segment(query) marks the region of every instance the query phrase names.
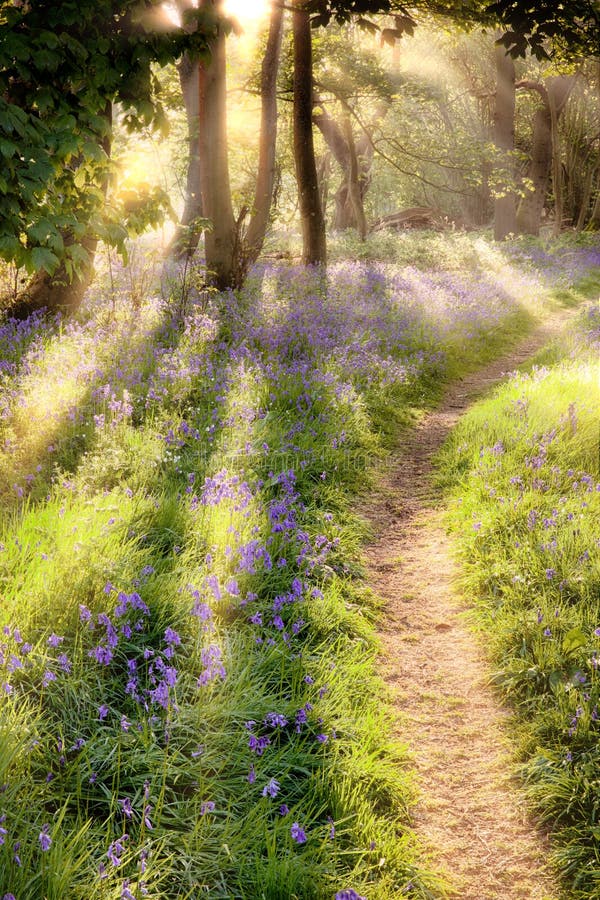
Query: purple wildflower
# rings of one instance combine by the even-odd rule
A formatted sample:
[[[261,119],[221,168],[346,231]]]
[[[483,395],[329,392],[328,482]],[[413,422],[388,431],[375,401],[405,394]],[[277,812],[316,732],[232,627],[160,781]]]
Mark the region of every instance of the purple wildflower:
[[[302,827],[296,822],[294,822],[291,827],[290,831],[292,839],[297,843],[301,844],[305,843],[307,839],[306,834]]]
[[[129,835],[125,833],[121,837],[110,844],[107,852],[107,856],[111,864],[116,868],[121,865],[121,857],[124,851],[124,844],[129,839]]]
[[[134,894],[129,890],[130,880],[126,879],[123,883],[121,890],[121,900],[137,900]]]
[[[130,798],[125,798],[123,799],[119,799],[118,803],[121,807],[123,813],[126,818],[131,819],[133,816],[133,810],[132,803]]]
[[[265,797],[269,796],[273,799],[278,795],[280,788],[279,782],[272,777],[262,790],[262,796]]]
[[[49,850],[52,843],[52,840],[49,834],[50,828],[50,824],[44,824],[38,837],[39,842],[42,852],[46,852]]]

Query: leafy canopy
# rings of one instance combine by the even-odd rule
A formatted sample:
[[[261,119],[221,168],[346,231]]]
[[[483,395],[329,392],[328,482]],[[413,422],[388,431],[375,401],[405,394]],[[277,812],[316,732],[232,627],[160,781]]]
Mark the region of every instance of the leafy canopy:
[[[197,26],[193,33],[168,21],[156,0],[9,0],[0,0],[0,256],[32,271],[42,268],[51,273],[64,261],[68,271],[84,265],[87,255],[80,242],[86,233],[119,244],[127,234],[119,221],[107,221],[101,216],[107,180],[113,103],[119,103],[123,122],[131,129],[164,122],[152,65],[169,63],[185,50],[204,53],[217,22],[207,9],[197,13]]]

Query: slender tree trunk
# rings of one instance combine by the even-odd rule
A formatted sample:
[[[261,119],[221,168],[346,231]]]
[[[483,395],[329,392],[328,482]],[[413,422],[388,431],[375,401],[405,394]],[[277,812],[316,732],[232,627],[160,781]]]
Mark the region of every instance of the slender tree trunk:
[[[262,249],[270,216],[277,169],[276,158],[277,116],[277,80],[283,31],[283,19],[284,9],[280,6],[273,3],[266,49],[261,72],[261,100],[262,104],[258,170],[253,212],[245,239],[245,266],[251,265],[257,258]]]
[[[593,231],[600,231],[600,187],[597,191],[593,208],[591,216],[586,229]]]
[[[328,150],[318,161],[317,170],[321,206],[324,218],[327,219],[327,210],[329,198],[329,183],[331,171],[331,154]]]
[[[508,173],[512,172],[511,154],[514,149],[515,89],[515,71],[514,62],[501,45],[495,47],[496,76],[497,80],[494,119],[494,141],[503,159],[503,167]],[[502,196],[498,196],[495,201],[494,220],[494,236],[496,240],[502,241],[510,234],[516,232],[516,204],[513,185],[506,183]]]
[[[559,236],[562,228],[564,204],[560,133],[558,126],[560,116],[572,87],[574,83],[574,78],[568,79],[550,79],[548,90],[551,119],[552,165],[552,176],[554,199],[554,235]]]
[[[292,13],[294,46],[294,153],[303,239],[303,263],[308,264],[326,264],[326,240],[325,225],[320,200],[312,127],[313,89],[312,60],[312,40],[309,16],[301,8],[302,0],[294,0],[294,8]]]
[[[562,76],[548,79],[546,83],[526,81],[520,82],[518,86],[534,90],[538,93],[542,101],[542,107],[536,110],[534,118],[531,161],[528,168],[527,176],[533,187],[522,200],[518,208],[517,223],[520,232],[533,235],[539,235],[542,215],[549,189],[551,170],[554,174],[553,179],[556,183],[554,191],[559,207],[561,206],[561,177],[554,167],[556,163],[560,166],[560,154],[555,152],[558,147],[558,122],[575,83],[575,78]],[[558,216],[562,220],[562,210]]]
[[[575,224],[576,231],[581,231],[584,227],[589,207],[590,200],[592,195],[592,187],[593,173],[590,169],[586,176],[578,214]]]
[[[168,251],[168,256],[177,260],[193,255],[198,245],[200,237],[200,229],[193,223],[203,216],[201,177],[200,134],[199,123],[199,61],[190,59],[187,52],[178,66],[178,70],[186,114],[188,130],[188,163],[184,209],[175,234]]]
[[[348,186],[348,194],[357,230],[361,241],[366,240],[367,228],[367,224],[364,210],[363,199],[359,177],[359,167],[355,144],[352,129],[352,125],[349,113],[346,111],[344,117],[344,129],[349,157],[349,166],[347,182]]]
[[[42,269],[35,273],[16,300],[10,311],[15,318],[24,319],[39,309],[46,309],[51,312],[60,311],[70,314],[77,310],[94,276],[94,259],[98,242],[96,237],[86,233],[79,241],[69,234],[63,234],[65,246],[78,244],[86,251],[88,259],[77,272],[70,273],[63,262],[51,276]],[[105,113],[106,132],[99,142],[107,157],[110,157],[112,140],[112,104],[108,102]],[[108,171],[100,187],[105,194],[108,187]]]
[[[229,174],[226,114],[226,40],[224,31],[219,27],[217,34],[211,44],[211,57],[208,63],[200,63],[198,69],[199,156],[203,162],[200,168],[202,203],[205,216],[211,220],[211,228],[205,234],[205,249],[208,280],[221,291],[232,286],[236,283],[234,252],[237,241],[237,232],[232,205]],[[217,13],[221,12],[222,0],[200,0],[200,8],[214,9]]]

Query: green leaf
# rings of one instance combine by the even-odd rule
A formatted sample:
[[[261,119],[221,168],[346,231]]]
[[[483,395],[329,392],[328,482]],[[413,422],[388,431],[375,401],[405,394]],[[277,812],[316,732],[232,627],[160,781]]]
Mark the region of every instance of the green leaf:
[[[18,150],[18,146],[10,140],[4,138],[0,138],[0,154],[4,157],[9,158],[15,155]]]
[[[66,247],[66,253],[70,260],[75,271],[79,273],[89,265],[90,259],[88,252],[86,251],[84,247],[78,244],[74,244]]]
[[[43,217],[27,229],[27,235],[29,239],[39,244],[43,244],[51,233],[56,230],[53,224],[47,218]]]
[[[59,259],[52,251],[45,247],[34,247],[31,252],[31,260],[33,271],[45,270],[50,275],[52,275],[56,269],[59,263]]]
[[[87,180],[87,171],[84,166],[80,166],[77,170],[74,175],[73,182],[78,189],[82,189],[85,185]]]
[[[587,644],[587,637],[580,627],[576,627],[568,631],[563,640],[562,645],[563,652],[568,655],[572,654]]]
[[[0,237],[0,256],[8,260],[13,260],[22,248],[22,245],[18,239],[12,235],[5,235]]]

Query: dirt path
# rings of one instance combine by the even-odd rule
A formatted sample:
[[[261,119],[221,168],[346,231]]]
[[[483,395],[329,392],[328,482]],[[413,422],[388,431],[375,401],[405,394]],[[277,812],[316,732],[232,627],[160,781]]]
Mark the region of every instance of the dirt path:
[[[399,736],[413,754],[422,798],[414,813],[414,826],[425,847],[432,868],[445,874],[459,900],[540,900],[559,896],[556,883],[544,864],[548,854],[547,841],[528,816],[511,772],[510,749],[504,728],[508,712],[487,684],[490,672],[480,640],[465,624],[463,614],[470,606],[454,589],[457,574],[450,543],[441,523],[440,500],[431,484],[432,458],[454,425],[474,400],[525,361],[563,328],[571,313],[558,313],[506,356],[450,386],[440,406],[398,445],[395,464],[386,472],[381,490],[369,500],[365,513],[379,536],[368,549],[370,583],[386,603],[385,624],[381,636],[384,649],[383,672],[400,714]]]

